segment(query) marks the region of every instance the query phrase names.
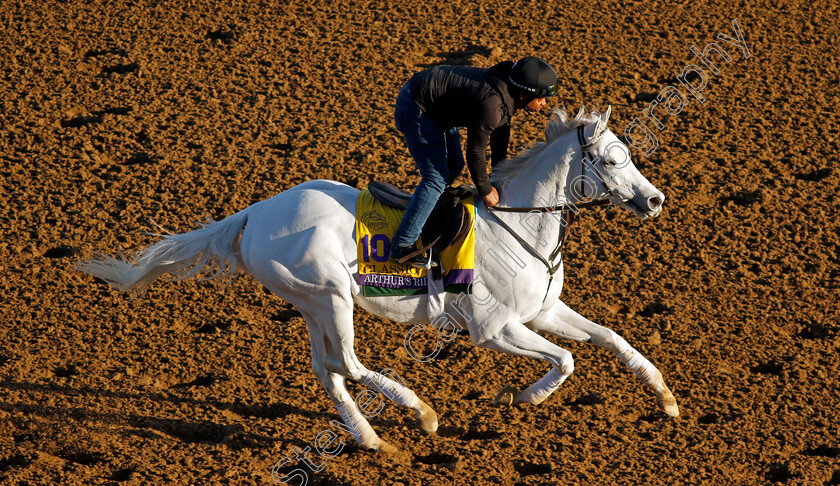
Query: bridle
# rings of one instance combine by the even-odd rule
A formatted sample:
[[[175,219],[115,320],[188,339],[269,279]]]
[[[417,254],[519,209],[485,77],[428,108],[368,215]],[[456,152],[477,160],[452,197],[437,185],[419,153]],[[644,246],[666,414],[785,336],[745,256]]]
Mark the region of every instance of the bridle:
[[[582,154],[581,197],[585,198],[585,191],[583,181],[585,179],[587,166],[591,166],[598,176],[606,189],[607,198],[571,204],[566,203],[552,206],[518,207],[487,207],[488,211],[496,220],[505,229],[526,249],[539,259],[547,268],[549,280],[546,292],[546,298],[555,273],[562,265],[562,257],[556,264],[552,263],[560,253],[569,234],[569,230],[578,209],[602,206],[612,206],[616,195],[601,173],[595,167],[591,157],[591,148],[597,144],[607,129],[605,128],[590,141],[586,141],[583,126],[578,126],[577,134]],[[536,249],[498,216],[496,212],[533,213],[547,213],[560,212],[562,221],[557,244],[547,259]]]

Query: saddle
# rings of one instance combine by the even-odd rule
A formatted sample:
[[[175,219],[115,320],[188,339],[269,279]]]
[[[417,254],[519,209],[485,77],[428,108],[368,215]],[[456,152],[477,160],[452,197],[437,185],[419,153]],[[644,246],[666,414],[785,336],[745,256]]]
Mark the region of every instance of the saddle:
[[[457,187],[448,186],[444,191],[423,227],[421,234],[423,245],[421,252],[431,248],[433,254],[439,254],[451,246],[458,244],[466,237],[473,225],[473,221],[470,212],[461,201],[473,194],[470,190],[461,186]],[[366,187],[375,199],[390,207],[402,210],[407,210],[412,195],[389,183],[375,180]]]

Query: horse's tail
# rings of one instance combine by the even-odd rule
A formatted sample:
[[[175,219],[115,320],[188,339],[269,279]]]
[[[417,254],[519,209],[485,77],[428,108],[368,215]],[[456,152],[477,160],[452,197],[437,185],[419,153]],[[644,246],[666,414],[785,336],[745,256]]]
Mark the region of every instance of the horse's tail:
[[[95,258],[81,261],[76,264],[76,269],[98,278],[121,290],[138,292],[144,290],[158,277],[167,273],[172,275],[177,279],[185,279],[196,275],[209,266],[216,271],[208,279],[230,274],[237,270],[241,262],[238,250],[238,238],[248,219],[246,210],[219,221],[212,221],[189,233],[165,235],[160,241],[142,250],[131,261],[121,256],[117,258],[99,253]]]

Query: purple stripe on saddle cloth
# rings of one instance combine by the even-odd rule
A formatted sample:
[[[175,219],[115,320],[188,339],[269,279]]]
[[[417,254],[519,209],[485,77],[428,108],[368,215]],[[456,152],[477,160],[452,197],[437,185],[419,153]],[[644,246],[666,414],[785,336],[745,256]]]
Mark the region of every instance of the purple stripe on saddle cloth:
[[[408,276],[377,274],[359,274],[356,282],[361,286],[370,286],[391,288],[398,289],[415,289],[427,287],[427,277],[416,278]]]
[[[446,276],[446,285],[469,284],[473,284],[474,274],[474,269],[452,269]]]

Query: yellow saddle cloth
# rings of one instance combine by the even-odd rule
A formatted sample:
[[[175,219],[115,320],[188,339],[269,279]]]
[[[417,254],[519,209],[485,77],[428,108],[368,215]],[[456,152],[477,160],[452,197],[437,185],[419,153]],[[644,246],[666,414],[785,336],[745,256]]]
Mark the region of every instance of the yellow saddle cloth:
[[[428,293],[428,270],[419,269],[407,264],[401,264],[389,258],[390,243],[398,228],[405,211],[389,207],[376,200],[365,187],[357,197],[356,214],[356,237],[359,268],[358,282],[365,296],[407,295]],[[459,244],[449,247],[440,254],[443,278],[446,291],[456,293],[463,292],[467,293],[474,277],[474,259],[476,212],[473,196],[463,201],[472,218],[472,225],[466,237]]]

